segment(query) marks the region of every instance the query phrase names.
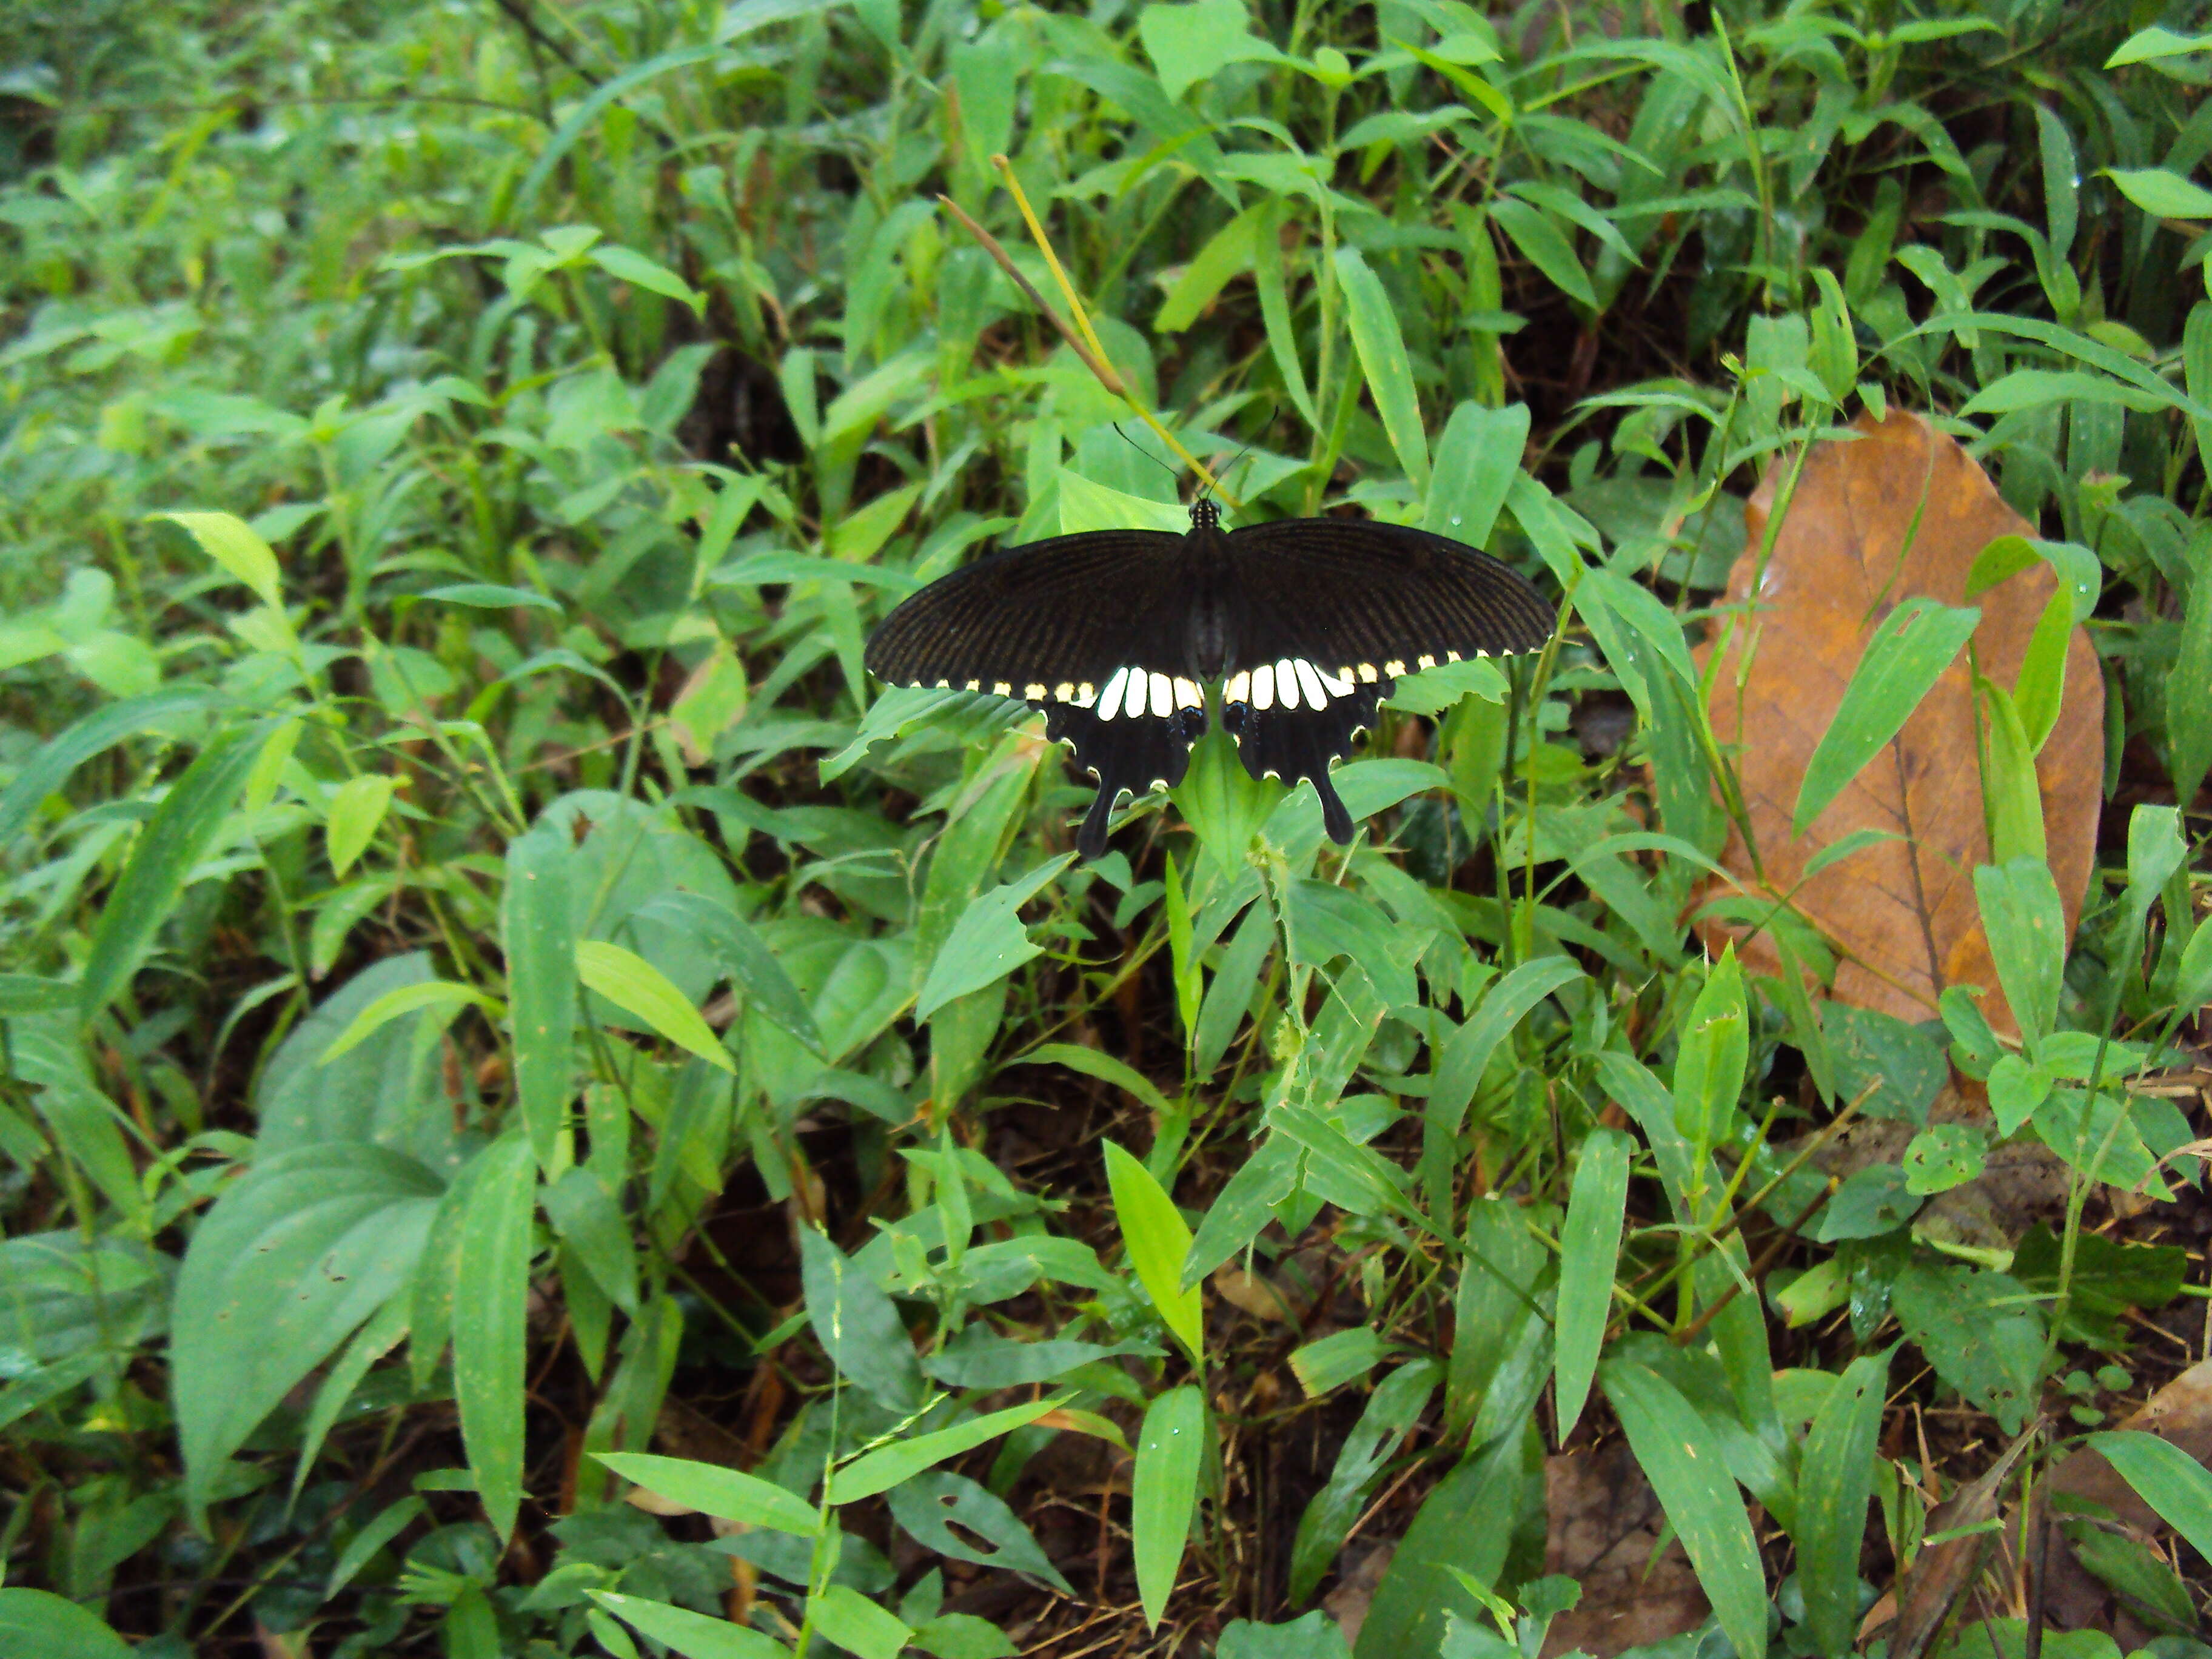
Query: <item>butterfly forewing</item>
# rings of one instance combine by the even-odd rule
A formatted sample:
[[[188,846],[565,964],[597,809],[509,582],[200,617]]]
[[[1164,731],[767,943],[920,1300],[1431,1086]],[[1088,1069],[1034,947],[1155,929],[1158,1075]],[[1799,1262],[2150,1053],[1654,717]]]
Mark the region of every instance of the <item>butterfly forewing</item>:
[[[1188,607],[1188,568],[1179,555],[1184,538],[1159,532],[1126,530],[1082,533],[1028,544],[978,562],[936,582],[896,607],[868,642],[866,666],[886,683],[970,689],[1023,699],[1046,711],[1048,736],[1071,743],[1079,763],[1097,775],[1100,789],[1078,841],[1087,857],[1103,852],[1109,816],[1120,792],[1181,781],[1190,744],[1204,729],[1203,699],[1184,670],[1181,619]]]
[[[1228,537],[1235,588],[1241,606],[1236,652],[1224,687],[1224,721],[1251,775],[1312,781],[1332,839],[1349,841],[1352,820],[1328,778],[1331,761],[1346,757],[1399,676],[1468,657],[1517,653],[1539,648],[1552,631],[1553,614],[1528,583],[1503,562],[1460,544],[1417,530],[1359,520],[1315,519],[1276,521],[1241,527]]]

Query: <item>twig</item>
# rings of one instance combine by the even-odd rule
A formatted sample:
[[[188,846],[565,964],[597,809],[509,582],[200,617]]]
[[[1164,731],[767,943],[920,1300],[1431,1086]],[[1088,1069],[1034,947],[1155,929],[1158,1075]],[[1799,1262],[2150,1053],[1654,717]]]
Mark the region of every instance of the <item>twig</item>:
[[[1759,1259],[1749,1267],[1746,1277],[1754,1284],[1772,1267],[1799,1231],[1832,1195],[1839,1184],[1832,1176],[1787,1228],[1782,1231]],[[1686,1346],[1695,1340],[1710,1323],[1741,1291],[1743,1281],[1732,1279],[1726,1290],[1687,1325],[1674,1334],[1672,1340],[1678,1346]]]

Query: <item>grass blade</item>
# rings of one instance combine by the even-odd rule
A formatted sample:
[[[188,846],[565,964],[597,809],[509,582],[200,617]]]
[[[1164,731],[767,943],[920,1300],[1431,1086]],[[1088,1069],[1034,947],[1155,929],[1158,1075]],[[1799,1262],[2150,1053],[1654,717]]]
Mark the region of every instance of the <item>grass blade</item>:
[[[635,953],[602,940],[579,940],[574,952],[577,977],[586,988],[648,1024],[657,1034],[726,1072],[735,1073],[734,1061],[696,1008],[663,973]]]
[[[550,825],[515,838],[507,846],[501,921],[507,973],[517,1098],[531,1145],[542,1167],[550,1168],[559,1131],[571,1103],[578,1000],[577,944],[570,878],[573,843],[555,827]]]
[[[459,1229],[456,1283],[468,1286],[468,1295],[455,1297],[453,1311],[453,1382],[463,1441],[487,1517],[502,1540],[512,1533],[522,1494],[526,1302],[536,1171],[530,1144],[525,1136],[508,1135],[488,1147],[466,1177],[470,1183]]]
[[[1426,440],[1408,357],[1393,302],[1381,282],[1356,248],[1343,247],[1334,254],[1335,272],[1344,295],[1352,343],[1386,434],[1417,492],[1426,495],[1431,477]]]
[[[1165,1190],[1139,1160],[1112,1141],[1103,1143],[1109,1182],[1116,1216],[1134,1273],[1168,1326],[1198,1364],[1204,1364],[1200,1291],[1181,1288],[1181,1270],[1190,1249],[1192,1234]]]
[[[1573,1179],[1562,1242],[1555,1328],[1558,1440],[1564,1446],[1578,1419],[1592,1382],[1608,1314],[1623,1224],[1632,1146],[1627,1137],[1617,1131],[1599,1127],[1585,1140]]]
[[[1887,1354],[1857,1358],[1837,1380],[1810,1427],[1800,1464],[1796,1531],[1800,1586],[1804,1597],[1808,1630],[1820,1651],[1833,1655],[1850,1651],[1859,1614],[1859,1566],[1888,1371]]]
[[[1137,1449],[1132,1494],[1132,1541],[1139,1595],[1149,1628],[1157,1629],[1175,1585],[1194,1518],[1206,1430],[1204,1395],[1196,1386],[1184,1385],[1158,1396],[1146,1410]]]

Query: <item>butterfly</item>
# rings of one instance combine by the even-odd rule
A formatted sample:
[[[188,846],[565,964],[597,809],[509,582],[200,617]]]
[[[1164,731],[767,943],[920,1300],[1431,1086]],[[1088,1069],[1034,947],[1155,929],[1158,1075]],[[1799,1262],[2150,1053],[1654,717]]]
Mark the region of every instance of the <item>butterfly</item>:
[[[1078,764],[1097,775],[1099,789],[1077,838],[1085,858],[1104,852],[1110,813],[1121,792],[1179,784],[1193,744],[1208,730],[1207,686],[1218,686],[1222,721],[1250,775],[1312,783],[1333,840],[1349,843],[1352,823],[1328,775],[1401,675],[1468,658],[1535,651],[1551,636],[1554,611],[1520,574],[1492,556],[1441,536],[1395,525],[1336,518],[1276,520],[1223,530],[1217,504],[1201,497],[1185,534],[1135,529],[1085,532],[1005,550],[950,574],[904,599],[876,629],[865,650],[866,670],[890,685],[963,689],[1024,700],[1045,712],[1048,738],[1072,744]]]

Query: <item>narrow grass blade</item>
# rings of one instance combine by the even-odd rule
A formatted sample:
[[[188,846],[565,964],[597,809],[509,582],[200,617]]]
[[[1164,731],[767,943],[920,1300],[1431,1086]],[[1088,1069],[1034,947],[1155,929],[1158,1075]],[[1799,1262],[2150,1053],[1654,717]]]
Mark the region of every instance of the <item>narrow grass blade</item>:
[[[1608,1314],[1623,1224],[1632,1143],[1620,1132],[1599,1127],[1586,1139],[1573,1180],[1562,1242],[1555,1328],[1558,1438],[1563,1446],[1578,1419],[1593,1379]]]
[[[1199,1477],[1203,1461],[1206,1421],[1204,1397],[1198,1387],[1185,1385],[1158,1396],[1146,1410],[1137,1450],[1132,1494],[1132,1540],[1139,1591],[1149,1628],[1158,1628],[1176,1582],[1195,1512]]]

